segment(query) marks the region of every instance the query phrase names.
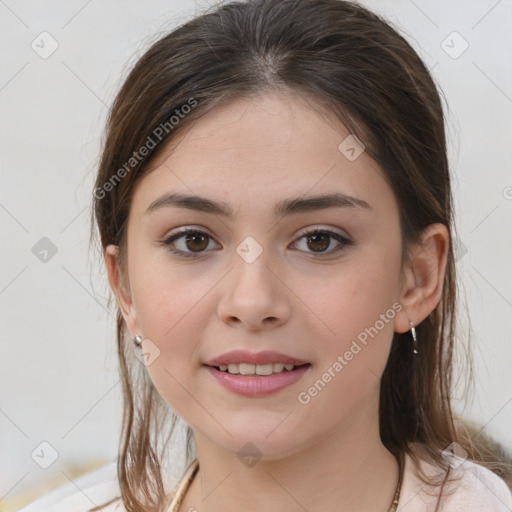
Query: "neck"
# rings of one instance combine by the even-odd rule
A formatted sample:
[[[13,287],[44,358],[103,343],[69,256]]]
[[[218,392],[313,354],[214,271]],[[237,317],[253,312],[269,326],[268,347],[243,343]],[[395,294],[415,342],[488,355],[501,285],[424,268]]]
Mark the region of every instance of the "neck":
[[[196,447],[199,469],[180,507],[180,511],[215,512],[253,511],[280,512],[284,510],[291,512],[334,510],[341,512],[360,510],[371,512],[388,512],[393,501],[399,477],[399,466],[397,460],[382,444],[377,428],[363,428],[359,421],[339,428],[307,448],[282,458],[269,460],[264,457],[251,466],[243,463],[235,453],[226,450],[195,433]],[[367,418],[367,425],[378,425],[378,420]]]

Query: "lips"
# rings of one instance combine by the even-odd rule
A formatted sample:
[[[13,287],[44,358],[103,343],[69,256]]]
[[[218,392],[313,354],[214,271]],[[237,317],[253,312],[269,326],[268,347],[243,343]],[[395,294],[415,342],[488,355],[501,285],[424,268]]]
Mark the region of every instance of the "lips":
[[[244,350],[235,350],[221,355],[205,363],[207,366],[216,367],[223,365],[247,363],[254,365],[262,365],[278,363],[288,364],[292,364],[296,366],[302,365],[308,363],[307,361],[299,359],[289,355],[274,351],[264,351],[255,353]]]
[[[310,370],[311,364],[307,363],[297,367],[293,370],[263,376],[257,375],[236,375],[225,372],[213,367],[205,365],[205,369],[213,379],[225,389],[235,394],[251,398],[264,397],[278,392],[296,383]]]

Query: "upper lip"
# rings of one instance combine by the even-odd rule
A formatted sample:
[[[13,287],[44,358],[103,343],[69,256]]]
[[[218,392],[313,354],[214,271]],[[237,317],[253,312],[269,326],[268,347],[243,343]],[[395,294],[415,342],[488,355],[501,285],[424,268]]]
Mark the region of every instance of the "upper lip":
[[[273,363],[279,363],[300,365],[308,362],[276,351],[264,351],[255,353],[244,350],[235,350],[223,354],[205,363],[207,366],[216,366],[232,364],[249,363],[247,364],[261,365]]]

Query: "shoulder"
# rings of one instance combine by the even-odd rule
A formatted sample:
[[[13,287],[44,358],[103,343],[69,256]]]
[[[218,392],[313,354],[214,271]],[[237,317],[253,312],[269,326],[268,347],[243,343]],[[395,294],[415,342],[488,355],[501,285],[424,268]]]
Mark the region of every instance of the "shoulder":
[[[462,510],[467,510],[470,505],[473,506],[469,510],[487,511],[505,511],[510,512],[512,509],[512,493],[503,479],[485,467],[475,462],[457,457],[456,463],[460,464],[456,469],[457,476],[460,476],[460,481],[454,484],[455,492],[447,498],[447,504],[451,507],[458,507]]]
[[[121,494],[117,471],[117,463],[113,461],[93,471],[74,479],[68,483],[44,495],[22,508],[17,512],[87,512],[96,507],[106,505],[97,512],[126,512],[121,498]],[[164,488],[166,492],[172,494],[183,474],[183,469],[178,462],[171,465],[171,467],[161,465]]]
[[[512,493],[503,479],[485,467],[473,461],[462,458],[449,452],[442,452],[450,461],[451,468],[450,477],[443,490],[439,511],[448,512],[470,512],[474,511],[483,512],[510,512],[512,508]],[[439,489],[437,493],[419,479],[413,460],[406,454],[404,478],[397,512],[410,512],[418,510],[429,512],[434,512],[438,499]],[[425,474],[432,477],[442,475],[439,469],[423,459],[420,463]]]
[[[103,508],[100,512],[125,512],[120,499],[120,491],[117,476],[116,463],[112,462],[74,480],[39,498],[22,508],[17,512],[86,512],[95,507],[110,502],[110,504]]]

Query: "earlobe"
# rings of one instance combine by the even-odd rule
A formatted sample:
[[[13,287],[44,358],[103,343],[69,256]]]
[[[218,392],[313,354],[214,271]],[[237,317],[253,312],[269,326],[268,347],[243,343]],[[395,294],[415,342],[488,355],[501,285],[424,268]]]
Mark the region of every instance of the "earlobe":
[[[104,257],[110,286],[115,295],[126,324],[130,332],[138,332],[135,313],[131,297],[123,285],[119,264],[118,253],[119,247],[111,244],[106,247]]]
[[[402,311],[395,317],[395,332],[403,333],[410,330],[410,322],[417,326],[435,309],[441,299],[447,260],[449,244],[449,234],[445,225],[440,223],[428,225],[423,231],[421,244],[416,245],[412,252],[410,265],[405,270],[405,276],[399,300],[403,307]]]

